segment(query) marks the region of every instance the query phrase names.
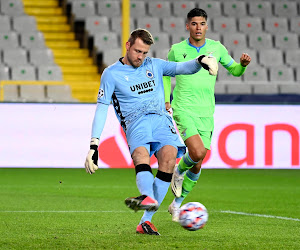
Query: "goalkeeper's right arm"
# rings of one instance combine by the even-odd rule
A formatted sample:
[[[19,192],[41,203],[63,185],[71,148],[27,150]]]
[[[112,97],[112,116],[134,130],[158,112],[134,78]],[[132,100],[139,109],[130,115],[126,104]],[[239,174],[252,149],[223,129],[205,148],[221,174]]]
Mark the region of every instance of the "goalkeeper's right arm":
[[[109,105],[98,103],[96,109],[92,127],[92,136],[90,144],[90,149],[86,158],[85,164],[85,168],[87,173],[92,174],[98,169],[98,152],[99,140],[104,127],[107,115],[108,107]]]
[[[95,173],[95,172],[98,168],[98,153],[99,139],[97,138],[92,138],[90,144],[90,149],[86,158],[85,164],[85,168],[87,173],[91,174]]]

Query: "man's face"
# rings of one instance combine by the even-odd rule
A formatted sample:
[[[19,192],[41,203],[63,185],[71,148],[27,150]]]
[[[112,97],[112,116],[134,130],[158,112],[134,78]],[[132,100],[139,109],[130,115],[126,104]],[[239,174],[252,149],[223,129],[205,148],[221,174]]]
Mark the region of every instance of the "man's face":
[[[142,65],[143,62],[150,48],[150,45],[145,44],[140,38],[137,38],[135,42],[131,47],[129,42],[126,43],[126,47],[127,51],[126,54],[128,62],[134,67],[136,68]]]
[[[196,16],[197,17],[193,17],[186,25],[187,30],[190,32],[190,37],[196,41],[201,41],[199,40],[205,39],[206,32],[208,28],[207,23],[207,22],[204,17]]]

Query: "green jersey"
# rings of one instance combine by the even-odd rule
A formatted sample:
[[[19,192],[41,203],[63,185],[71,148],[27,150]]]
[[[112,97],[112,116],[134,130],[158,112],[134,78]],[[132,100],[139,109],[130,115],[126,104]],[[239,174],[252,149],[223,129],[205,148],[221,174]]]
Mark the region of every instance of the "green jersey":
[[[214,89],[216,81],[216,76],[210,75],[208,71],[204,69],[203,69],[192,75],[176,75],[176,84],[173,93],[172,108],[178,111],[182,111],[198,117],[212,117],[215,109],[215,102]],[[243,74],[245,70],[241,65],[235,62],[233,58],[229,55],[227,50],[219,41],[215,41],[210,39],[206,39],[205,44],[200,47],[196,47],[190,44],[188,39],[183,41],[172,46],[168,54],[168,61],[182,62],[194,59],[201,55],[211,55],[215,57],[217,61],[235,76],[239,76]],[[170,77],[164,77],[165,99],[166,103],[170,101],[171,83]]]

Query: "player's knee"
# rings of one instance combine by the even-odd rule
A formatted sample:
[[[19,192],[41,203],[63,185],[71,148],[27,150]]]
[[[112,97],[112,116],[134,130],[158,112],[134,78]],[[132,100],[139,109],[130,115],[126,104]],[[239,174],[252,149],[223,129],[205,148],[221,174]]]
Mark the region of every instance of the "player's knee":
[[[173,146],[166,145],[168,146],[165,146],[159,150],[156,156],[158,160],[159,169],[162,171],[169,173],[173,173],[173,169],[176,163],[176,159],[177,151]]]
[[[163,159],[158,162],[159,167],[158,165],[159,170],[164,171],[162,172],[172,173],[173,171],[173,169],[176,163],[176,157],[167,157]]]
[[[163,164],[169,168],[173,168],[175,166],[176,162],[176,157],[171,157],[167,159],[165,159]]]
[[[147,149],[143,148],[144,147],[140,147],[136,149],[135,149],[131,156],[133,160],[133,162],[135,166],[139,164],[148,163],[150,162],[150,157],[148,152]]]
[[[207,151],[205,148],[203,149],[189,150],[189,154],[192,160],[196,162],[202,161],[205,157]]]

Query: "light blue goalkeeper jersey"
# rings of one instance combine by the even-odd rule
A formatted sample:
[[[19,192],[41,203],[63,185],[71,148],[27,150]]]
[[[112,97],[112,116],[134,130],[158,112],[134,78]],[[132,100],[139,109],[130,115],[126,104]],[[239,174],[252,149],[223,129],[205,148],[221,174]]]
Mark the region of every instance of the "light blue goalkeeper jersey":
[[[124,130],[126,131],[126,127],[131,123],[143,115],[153,113],[164,115],[168,114],[165,109],[164,87],[163,84],[162,76],[174,76],[178,74],[192,74],[198,71],[202,67],[194,60],[179,63],[166,61],[161,59],[145,57],[146,58],[141,66],[137,68],[125,64],[120,60],[106,68],[102,74],[97,103],[107,106],[112,102],[114,106],[117,117]],[[103,126],[106,119],[106,113],[97,108],[95,115],[92,136],[99,138],[102,132]]]

